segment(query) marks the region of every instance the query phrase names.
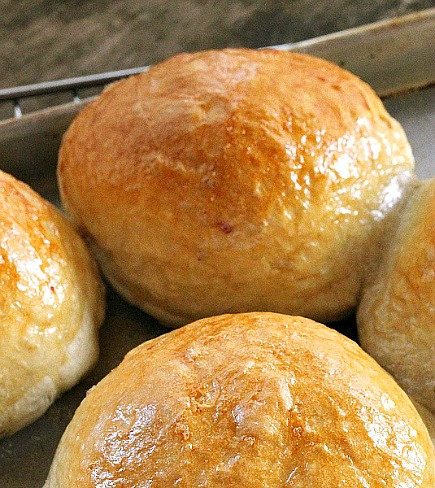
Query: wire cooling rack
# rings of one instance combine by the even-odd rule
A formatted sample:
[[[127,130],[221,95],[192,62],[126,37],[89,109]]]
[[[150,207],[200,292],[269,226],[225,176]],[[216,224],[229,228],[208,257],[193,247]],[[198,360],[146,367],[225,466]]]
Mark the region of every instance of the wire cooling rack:
[[[389,19],[304,41],[271,47],[275,49],[297,51],[325,58],[353,72],[369,83],[381,97],[387,96],[412,89],[433,85],[435,78],[433,58],[433,37],[435,21],[435,7],[396,18]],[[33,111],[70,102],[78,103],[82,100],[98,94],[108,83],[146,71],[148,66],[128,69],[10,88],[0,89],[0,122],[7,119],[19,119]]]
[[[146,71],[149,67],[139,67],[135,68],[108,72],[91,75],[58,80],[3,89],[0,89],[0,105],[2,109],[0,113],[0,120],[11,118],[19,119],[26,113],[36,109],[46,108],[57,103],[58,98],[50,101],[46,98],[55,94],[63,95],[62,102],[71,101],[77,103],[90,94],[88,93],[96,94],[100,91],[108,84],[114,81],[136,74]],[[22,106],[29,99],[36,100],[36,103],[29,104],[30,108],[26,108]]]

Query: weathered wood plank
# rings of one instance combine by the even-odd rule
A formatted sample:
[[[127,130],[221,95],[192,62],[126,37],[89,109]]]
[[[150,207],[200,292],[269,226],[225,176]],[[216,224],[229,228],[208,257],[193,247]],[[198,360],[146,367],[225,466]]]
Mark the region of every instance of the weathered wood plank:
[[[222,2],[211,0],[185,0],[172,2],[159,0],[139,0],[120,2],[70,0],[66,1],[46,0],[0,0],[0,87],[5,87],[151,64],[177,52],[229,46],[257,47],[296,41],[414,11],[435,6],[435,0],[333,0],[326,2],[315,0],[238,0]]]

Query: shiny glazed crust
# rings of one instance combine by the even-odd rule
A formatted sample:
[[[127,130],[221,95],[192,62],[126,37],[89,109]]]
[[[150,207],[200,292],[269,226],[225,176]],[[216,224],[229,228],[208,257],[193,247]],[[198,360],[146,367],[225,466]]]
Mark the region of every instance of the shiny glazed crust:
[[[0,436],[9,435],[41,416],[59,394],[74,385],[95,362],[98,355],[97,332],[104,315],[104,291],[95,263],[91,258],[83,242],[71,225],[56,209],[25,185],[6,173],[0,171]]]
[[[366,267],[377,257],[381,222],[400,199],[413,168],[413,157],[401,126],[389,116],[373,91],[355,76],[326,61],[299,54],[267,50],[230,49],[175,56],[140,75],[112,85],[77,117],[64,137],[59,160],[58,175],[62,198],[66,209],[91,242],[109,281],[131,302],[170,326],[179,326],[197,318],[228,312],[267,310],[306,316],[325,322],[347,315],[357,304]]]
[[[400,223],[383,256],[378,270],[372,278],[364,292],[357,316],[360,341],[364,349],[395,377],[399,384],[411,395],[435,414],[435,179],[427,181],[421,182],[402,213]]]
[[[433,488],[435,481],[435,455],[428,433],[410,400],[389,375],[353,342],[330,329],[307,319],[268,313],[250,313],[204,319],[143,344],[130,352],[119,366],[87,394],[60,442],[45,488],[55,488],[111,486],[136,487],[290,487],[408,487]]]

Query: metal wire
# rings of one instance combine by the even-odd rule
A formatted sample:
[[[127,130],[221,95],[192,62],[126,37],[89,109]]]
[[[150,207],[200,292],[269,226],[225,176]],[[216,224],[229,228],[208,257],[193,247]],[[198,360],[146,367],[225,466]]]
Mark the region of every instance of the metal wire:
[[[79,103],[81,99],[80,97],[77,89],[73,89],[72,91],[73,97],[73,102],[75,103]]]
[[[90,88],[103,87],[109,83],[126,77],[146,71],[150,67],[140,67],[136,68],[108,72],[98,74],[46,82],[4,89],[0,89],[0,103],[12,103],[14,118],[18,119],[23,116],[23,109],[21,104],[24,99],[32,97],[39,97],[56,93],[65,93],[70,92],[72,101],[77,104],[81,101],[80,90],[86,88]]]
[[[22,117],[22,110],[20,105],[20,101],[19,99],[15,99],[13,100],[14,110],[14,117],[18,119]]]
[[[126,77],[146,71],[150,67],[139,67],[130,69],[114,71],[92,75],[39,83],[11,88],[0,89],[0,103],[12,104],[14,117],[18,119],[24,116],[24,112],[21,103],[25,98],[70,92],[73,103],[79,103],[82,99],[79,91],[88,88],[103,87],[109,83]],[[293,50],[323,56],[322,46],[332,43],[333,47],[341,39],[366,39],[369,34],[392,28],[396,31],[401,26],[413,25],[417,21],[427,26],[423,33],[432,33],[431,27],[435,13],[435,7],[396,18],[384,20],[365,26],[355,27],[342,32],[329,34],[313,39],[292,44],[287,44],[271,47],[282,50]],[[429,82],[433,82],[433,78],[428,79],[426,73],[423,78],[418,80],[418,84],[413,84],[412,87],[421,86],[426,86]],[[401,86],[405,85],[401,77]],[[335,60],[339,64],[343,61]],[[336,53],[341,53],[340,48]],[[402,37],[406,34],[402,33]]]

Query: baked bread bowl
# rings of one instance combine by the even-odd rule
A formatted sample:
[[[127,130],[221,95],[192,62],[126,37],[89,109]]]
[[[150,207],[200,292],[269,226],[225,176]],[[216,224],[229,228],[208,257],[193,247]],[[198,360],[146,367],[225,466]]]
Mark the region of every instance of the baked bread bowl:
[[[378,258],[383,222],[402,199],[413,173],[413,157],[404,132],[369,86],[350,73],[326,61],[300,54],[267,50],[230,49],[177,55],[140,75],[115,83],[80,113],[65,134],[59,156],[58,176],[63,205],[90,243],[109,281],[127,300],[170,326],[179,326],[201,317],[230,312],[264,310],[308,316],[324,323],[347,315],[357,306],[366,269]]]
[[[87,372],[98,358],[98,328],[104,317],[104,289],[95,263],[82,240],[71,225],[59,211],[23,183],[0,170],[0,437],[11,434],[38,418],[62,392],[71,387]]]
[[[249,313],[206,318],[147,342],[128,353],[123,362],[88,393],[66,430],[58,447],[45,488],[86,488],[103,486],[168,487],[308,487],[433,488],[435,481],[435,454],[427,430],[408,397],[387,373],[355,343],[334,331],[307,319],[270,313]]]

